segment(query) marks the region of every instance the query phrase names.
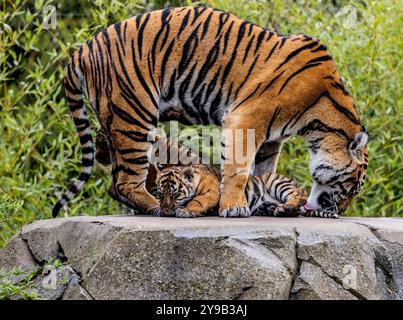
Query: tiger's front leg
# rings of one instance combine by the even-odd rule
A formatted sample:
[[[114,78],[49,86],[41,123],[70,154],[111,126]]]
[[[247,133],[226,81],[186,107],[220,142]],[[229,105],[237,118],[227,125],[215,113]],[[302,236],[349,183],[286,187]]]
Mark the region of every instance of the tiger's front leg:
[[[254,163],[254,170],[253,175],[257,176],[261,176],[268,172],[276,172],[277,164],[283,143],[280,139],[279,141],[268,141],[263,143],[256,155]]]
[[[227,115],[223,128],[222,137],[222,169],[221,196],[219,208],[219,215],[222,217],[249,217],[251,213],[245,194],[245,187],[249,177],[250,169],[257,151],[265,139],[265,129],[267,125],[265,121],[252,123],[245,122],[245,119],[253,119],[254,117],[251,113],[253,105],[249,105],[232,112]]]

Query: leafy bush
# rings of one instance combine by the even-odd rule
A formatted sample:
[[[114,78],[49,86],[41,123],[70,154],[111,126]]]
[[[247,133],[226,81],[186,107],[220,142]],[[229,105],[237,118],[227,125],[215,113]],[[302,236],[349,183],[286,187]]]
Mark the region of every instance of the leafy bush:
[[[11,270],[7,270],[0,268],[0,300],[38,300],[42,299],[38,291],[39,285],[37,276],[46,276],[50,271],[60,269],[64,266],[63,262],[58,259],[53,258],[50,260],[45,262],[30,272],[25,271],[19,268],[14,268]],[[68,279],[60,279],[56,284],[63,285],[68,285]]]
[[[10,271],[7,271],[0,268],[0,300],[16,299],[29,300],[38,300],[39,296],[37,290],[34,288],[32,288],[33,280],[40,272],[40,268],[37,269],[28,274],[22,270],[17,268]]]
[[[77,177],[80,167],[80,150],[74,127],[68,112],[61,83],[68,58],[75,48],[108,25],[142,12],[160,8],[167,5],[166,1],[132,1],[126,0],[96,1],[77,1],[12,0],[4,2],[0,17],[1,44],[0,49],[0,194],[7,194],[1,198],[0,246],[25,223],[37,219],[49,218],[51,208],[60,192]],[[253,1],[211,0],[205,2],[211,6],[232,12],[240,17],[285,34],[303,33],[318,37],[327,44],[351,93],[354,97],[364,123],[370,134],[370,160],[365,190],[353,204],[347,214],[361,216],[402,216],[402,166],[401,81],[402,42],[400,31],[402,23],[402,8],[400,0],[358,1],[257,0]],[[74,199],[64,214],[75,215],[82,213],[95,215],[122,212],[122,206],[107,196],[106,191],[109,181],[109,173],[98,167],[82,193]],[[286,144],[280,160],[279,171],[310,187],[310,178],[307,165],[307,153],[302,140],[297,138]],[[55,5],[57,12],[56,28],[45,29],[43,22],[49,5]],[[191,4],[191,1],[171,1],[171,5]]]

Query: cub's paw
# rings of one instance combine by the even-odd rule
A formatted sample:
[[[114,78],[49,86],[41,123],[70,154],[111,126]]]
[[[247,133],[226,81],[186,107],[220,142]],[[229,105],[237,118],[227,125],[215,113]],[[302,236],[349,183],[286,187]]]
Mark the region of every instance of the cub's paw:
[[[187,210],[188,209],[177,208],[175,211],[175,216],[179,218],[192,218],[197,217],[197,214],[194,213]]]
[[[160,217],[163,216],[162,211],[160,208],[158,208],[154,209],[151,213],[152,215],[156,217]]]
[[[222,217],[249,217],[251,214],[251,212],[248,206],[234,206],[232,207],[227,207],[219,210],[219,215]]]
[[[289,206],[281,204],[276,208],[274,212],[274,216],[279,217],[295,217],[300,215],[300,211],[299,211],[298,207]]]
[[[294,217],[299,215],[300,213],[298,208],[285,205],[286,204],[279,204],[271,202],[263,202],[258,208],[255,212],[255,215],[265,216],[286,217]]]
[[[158,207],[158,208],[153,209],[151,213],[152,213],[153,216],[160,217],[171,217],[175,216],[175,211],[173,210],[169,210],[163,209]]]
[[[278,206],[278,204],[271,202],[263,202],[258,208],[254,210],[253,215],[262,216],[273,216],[274,214],[274,212]]]

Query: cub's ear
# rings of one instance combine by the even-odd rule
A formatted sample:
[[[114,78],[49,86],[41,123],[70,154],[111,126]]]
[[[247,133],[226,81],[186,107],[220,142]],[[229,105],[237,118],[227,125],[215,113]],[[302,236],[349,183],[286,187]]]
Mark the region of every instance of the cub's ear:
[[[194,172],[192,168],[186,168],[183,172],[185,179],[186,179],[190,182],[192,182],[194,177]]]
[[[368,140],[368,135],[366,132],[362,131],[358,133],[357,133],[354,139],[350,144],[350,151],[352,155],[356,160],[359,164],[365,163],[366,161],[364,151],[363,149],[366,147]]]

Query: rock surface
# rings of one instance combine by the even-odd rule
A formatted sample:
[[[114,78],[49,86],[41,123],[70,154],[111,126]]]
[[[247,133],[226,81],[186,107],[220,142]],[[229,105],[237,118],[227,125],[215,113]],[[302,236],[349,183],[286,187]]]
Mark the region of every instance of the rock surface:
[[[279,218],[253,217],[246,219],[225,219],[217,217],[190,219],[164,218],[137,216],[117,216],[87,217],[77,217],[38,221],[28,225],[0,251],[0,269],[9,270],[17,267],[29,272],[38,267],[42,268],[32,283],[41,298],[48,299],[403,299],[403,219],[393,218],[342,218],[337,220],[312,218]],[[54,269],[48,271],[48,262],[56,260],[63,262]]]

